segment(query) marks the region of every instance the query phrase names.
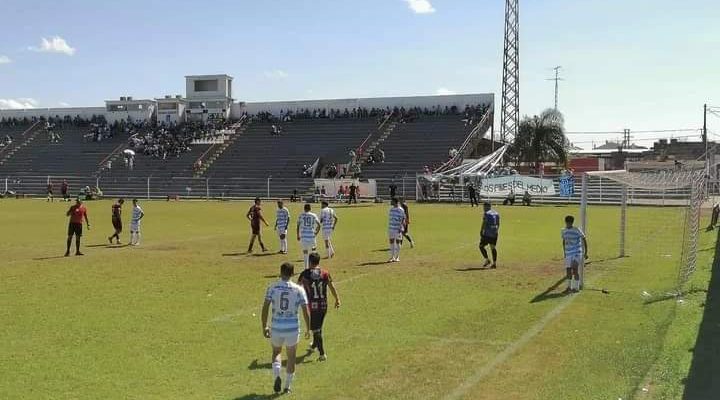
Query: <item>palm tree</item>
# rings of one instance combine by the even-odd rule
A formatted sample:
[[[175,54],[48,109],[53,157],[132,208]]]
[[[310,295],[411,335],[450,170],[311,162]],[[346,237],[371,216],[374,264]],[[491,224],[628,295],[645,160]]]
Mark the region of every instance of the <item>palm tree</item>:
[[[550,161],[560,164],[565,164],[568,157],[568,149],[570,144],[565,135],[564,126],[564,119],[562,115],[559,111],[552,109],[546,109],[539,115],[531,117],[525,116],[520,123],[517,135],[511,149],[511,153],[517,163],[526,162],[536,165],[542,162]]]

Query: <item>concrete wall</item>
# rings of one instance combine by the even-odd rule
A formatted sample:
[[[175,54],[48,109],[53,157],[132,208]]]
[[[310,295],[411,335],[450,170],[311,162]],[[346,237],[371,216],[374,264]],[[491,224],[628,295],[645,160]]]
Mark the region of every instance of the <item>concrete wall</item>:
[[[16,110],[0,110],[0,118],[17,118],[21,119],[27,117],[27,119],[44,117],[46,118],[58,116],[62,118],[66,116],[74,117],[79,116],[85,119],[89,119],[94,115],[105,115],[107,112],[105,107],[71,107],[67,108],[40,108]]]
[[[288,110],[296,111],[300,109],[340,109],[365,108],[369,109],[373,108],[400,107],[410,108],[417,107],[430,109],[435,106],[448,107],[455,106],[462,110],[466,105],[483,104],[494,105],[494,94],[478,94],[434,96],[392,97],[339,99],[327,100],[307,100],[291,101],[234,103],[232,107],[232,117],[239,118],[244,111],[251,115],[260,112],[270,112],[277,115]]]

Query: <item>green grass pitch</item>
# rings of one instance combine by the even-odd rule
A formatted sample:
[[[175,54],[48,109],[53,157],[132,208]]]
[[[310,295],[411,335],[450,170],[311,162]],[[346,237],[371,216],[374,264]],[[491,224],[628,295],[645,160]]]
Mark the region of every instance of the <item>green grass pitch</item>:
[[[578,214],[578,206],[498,207],[502,219],[498,270],[477,270],[482,261],[477,249],[481,212],[466,206],[410,204],[415,248],[403,247],[400,264],[386,264],[387,205],[337,207],[339,222],[334,238],[337,256],[322,263],[334,277],[343,302],[342,309],[329,311],[324,332],[329,361],[317,363],[317,353],[302,358],[308,341],[301,341],[293,399],[577,399],[680,398],[702,312],[703,293],[691,294],[681,303],[672,300],[645,304],[641,292],[656,293],[674,286],[681,233],[665,227],[677,216],[677,208],[635,208],[628,240],[628,258],[617,259],[618,209],[594,206],[589,214],[590,264],[587,269],[587,290],[575,296],[559,296],[565,284],[548,291],[564,274],[559,234],[565,214]],[[5,399],[271,399],[270,347],[261,330],[260,313],[265,288],[278,274],[280,264],[288,259],[302,265],[294,232],[290,233],[290,255],[244,256],[250,228],[244,217],[249,203],[225,202],[144,202],[143,242],[140,248],[105,246],[111,232],[110,201],[87,202],[92,229],[84,235],[84,257],[63,258],[68,203],[47,203],[37,200],[0,200],[0,398]],[[716,235],[702,232],[695,284],[707,286]],[[278,239],[271,229],[263,229],[269,249],[278,251]],[[273,224],[275,205],[265,202],[265,216]],[[294,222],[301,206],[290,205]],[[129,217],[130,203],[126,203],[124,217]]]

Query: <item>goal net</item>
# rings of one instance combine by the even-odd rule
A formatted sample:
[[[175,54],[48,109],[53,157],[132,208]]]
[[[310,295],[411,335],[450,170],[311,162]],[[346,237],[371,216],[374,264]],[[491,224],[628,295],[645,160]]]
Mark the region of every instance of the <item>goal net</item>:
[[[676,295],[681,294],[695,269],[700,225],[700,211],[704,198],[705,172],[701,169],[674,169],[633,172],[624,170],[591,172],[583,175],[579,224],[588,237],[589,251],[593,260],[608,261],[623,259],[623,263],[617,263],[619,268],[628,268],[628,274],[635,278],[623,283],[649,297]]]

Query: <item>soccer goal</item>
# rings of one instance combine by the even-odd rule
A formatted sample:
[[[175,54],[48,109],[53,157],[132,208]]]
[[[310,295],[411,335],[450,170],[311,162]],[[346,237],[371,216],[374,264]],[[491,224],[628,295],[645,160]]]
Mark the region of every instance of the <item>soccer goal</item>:
[[[642,274],[641,270],[647,271],[648,276],[639,278],[647,288],[636,288],[646,296],[682,294],[689,279],[695,270],[700,222],[700,210],[704,200],[705,174],[704,169],[673,169],[633,172],[625,170],[590,172],[583,175],[579,224],[588,238],[589,250],[593,260],[625,260],[617,263],[619,268],[637,268],[632,273]]]

